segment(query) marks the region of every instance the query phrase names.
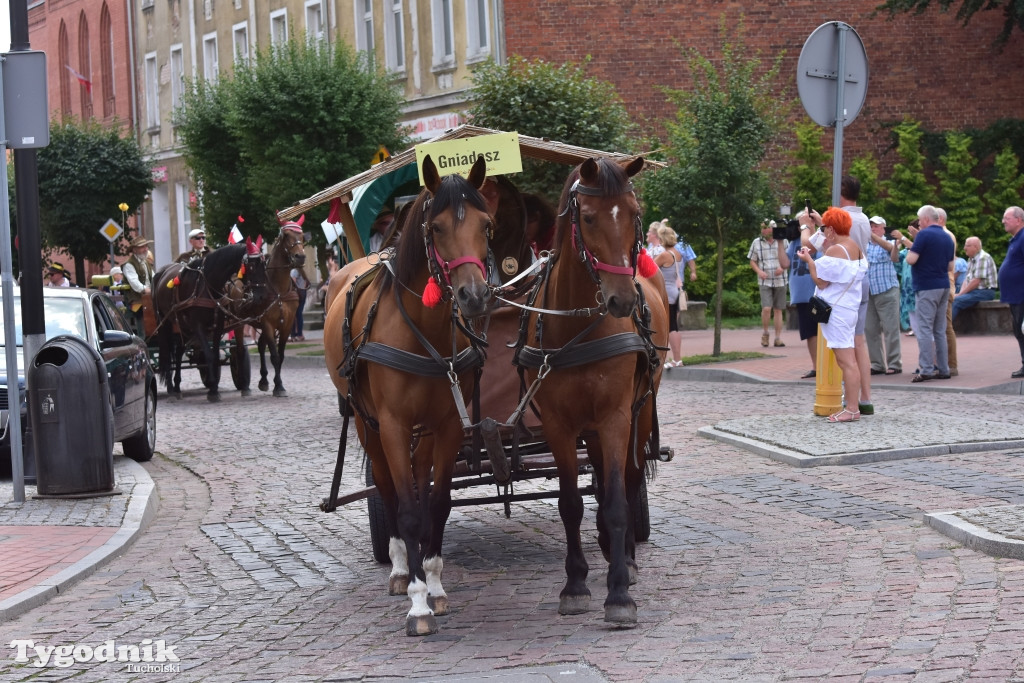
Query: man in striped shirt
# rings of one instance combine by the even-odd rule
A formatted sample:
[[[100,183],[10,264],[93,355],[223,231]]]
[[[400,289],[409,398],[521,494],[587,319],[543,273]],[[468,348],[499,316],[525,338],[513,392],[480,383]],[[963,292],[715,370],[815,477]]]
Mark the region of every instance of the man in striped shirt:
[[[983,301],[990,301],[995,298],[998,285],[997,269],[993,258],[983,250],[981,240],[975,236],[971,236],[964,242],[964,251],[968,257],[968,265],[966,274],[959,293],[953,298],[952,313],[953,320],[963,310],[974,306]]]
[[[865,334],[871,366],[871,375],[902,373],[900,335],[900,292],[894,264],[899,261],[899,251],[896,244],[885,237],[886,220],[879,216],[870,217],[871,235],[867,248],[869,295],[867,315],[865,325]]]

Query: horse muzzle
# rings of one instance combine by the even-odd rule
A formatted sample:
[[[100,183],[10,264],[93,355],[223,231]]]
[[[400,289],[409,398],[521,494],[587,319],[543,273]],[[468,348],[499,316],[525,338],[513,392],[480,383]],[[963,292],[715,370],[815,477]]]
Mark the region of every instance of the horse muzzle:
[[[602,293],[608,313],[617,318],[625,318],[631,315],[637,304],[637,297],[635,289],[631,288],[621,291],[606,291],[602,285]]]
[[[486,313],[490,300],[491,290],[483,279],[474,279],[470,281],[453,287],[455,299],[460,311],[464,317],[469,318],[478,317]]]

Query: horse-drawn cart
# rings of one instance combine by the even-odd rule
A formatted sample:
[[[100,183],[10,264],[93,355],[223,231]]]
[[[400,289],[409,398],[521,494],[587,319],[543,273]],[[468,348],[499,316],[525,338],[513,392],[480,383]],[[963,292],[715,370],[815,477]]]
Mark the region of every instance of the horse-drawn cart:
[[[667,299],[657,267],[643,249],[640,211],[630,177],[657,162],[463,125],[433,140],[429,148],[411,149],[279,213],[279,219],[291,218],[312,206],[335,199],[331,214],[339,216],[355,259],[331,278],[324,340],[326,361],[340,394],[346,398],[338,458],[329,496],[320,504],[323,511],[367,497],[374,559],[393,564],[390,592],[407,592],[414,603],[406,622],[409,636],[435,632],[434,615],[447,613],[447,598],[440,584],[442,531],[451,506],[501,504],[509,515],[512,502],[557,497],[568,540],[567,583],[558,610],[567,614],[587,609],[586,566],[578,540],[583,493],[597,496],[599,541],[611,564],[605,620],[628,626],[636,624],[636,606],[628,596],[626,579],[636,574],[634,542],[646,540],[651,530],[645,476],[657,461],[670,461],[673,450],[659,446],[655,400],[668,336]],[[394,247],[360,259],[369,225],[359,225],[350,204],[375,197],[383,204],[383,192],[354,192],[369,183],[383,183],[417,161],[424,188],[400,219]],[[516,155],[574,166],[562,191],[557,217],[549,209],[547,225],[528,212],[524,197],[491,161],[509,156],[507,147],[497,150],[499,136],[511,136]],[[369,461],[364,489],[339,496],[350,407]],[[491,495],[451,496],[452,490],[495,487]],[[558,479],[557,491],[526,484],[537,479]],[[476,137],[469,149],[440,145]],[[377,212],[358,205],[357,210],[372,221]]]

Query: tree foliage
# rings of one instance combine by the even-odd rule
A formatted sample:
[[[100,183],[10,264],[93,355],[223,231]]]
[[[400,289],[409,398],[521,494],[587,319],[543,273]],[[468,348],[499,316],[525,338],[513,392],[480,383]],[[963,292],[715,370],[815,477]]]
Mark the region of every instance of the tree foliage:
[[[761,221],[773,205],[768,178],[760,166],[776,135],[783,112],[777,107],[779,59],[768,69],[745,45],[742,21],[727,32],[723,18],[720,33],[722,42],[720,54],[708,57],[694,50],[687,51],[688,67],[693,83],[691,91],[664,89],[677,111],[674,119],[667,122],[669,167],[644,180],[644,196],[649,206],[670,219],[675,228],[714,241],[716,256],[715,337],[713,354],[721,354],[721,294],[727,277],[725,270],[726,252],[744,252],[757,233]],[[748,268],[730,268],[729,278],[746,275],[746,281],[753,281]]]
[[[98,231],[109,218],[120,219],[119,203],[128,203],[130,213],[134,212],[154,187],[151,171],[136,140],[132,137],[122,137],[120,126],[106,128],[94,120],[85,122],[69,121],[50,123],[50,144],[37,152],[41,241],[45,248],[64,248],[75,260],[75,271],[83,277],[85,260],[101,262],[109,256],[110,243]]]
[[[1004,22],[1000,32],[994,40],[995,45],[1000,48],[1006,44],[1015,27],[1024,30],[1024,4],[1017,0],[960,0],[960,5],[955,17],[966,26],[978,11],[984,11],[1002,9],[1004,18]],[[913,12],[918,15],[923,13],[933,4],[932,0],[887,0],[876,9],[889,11],[890,16],[900,13]],[[939,7],[942,12],[947,12],[954,3],[954,0],[935,0],[934,4]]]
[[[473,103],[468,112],[472,124],[504,131],[511,131],[605,151],[627,152],[631,125],[626,107],[611,83],[587,76],[585,66],[568,63],[557,66],[542,60],[531,61],[513,55],[504,66],[488,60],[478,67],[472,76],[473,87],[466,96]],[[554,164],[523,158],[523,175],[515,179],[520,190],[541,195],[554,202],[558,198],[568,170]]]
[[[199,81],[191,84],[176,117],[186,159],[201,190],[201,217],[214,238],[223,241],[239,213],[247,221],[239,227],[245,235],[268,234],[277,228],[276,211],[366,168],[381,145],[393,151],[404,146],[406,139],[398,125],[403,99],[389,77],[348,45],[294,39],[259,53],[251,64],[238,64],[234,76],[224,76],[214,83]],[[326,218],[326,205],[313,212],[314,225]],[[323,240],[316,230],[313,238]]]
[[[1004,254],[1010,238],[1000,220],[1007,207],[1020,206],[1022,202],[1022,188],[1024,188],[1024,175],[1019,172],[1019,159],[1008,145],[996,155],[994,162],[995,175],[991,186],[984,196],[987,207],[986,224],[982,238],[984,248],[991,253]]]
[[[811,120],[805,119],[796,125],[794,132],[797,140],[797,147],[790,154],[796,163],[790,168],[790,181],[793,189],[792,202],[794,213],[802,209],[807,201],[815,209],[821,212],[830,204],[832,175],[831,171],[832,155],[825,151],[821,141],[823,129]]]
[[[848,173],[859,179],[861,184],[858,204],[870,215],[878,213],[878,207],[881,190],[879,181],[880,173],[877,161],[870,153],[854,159],[850,164]]]
[[[918,122],[906,118],[893,129],[897,139],[897,154],[900,160],[894,165],[889,179],[882,184],[887,196],[882,203],[883,215],[889,224],[895,228],[902,228],[916,217],[918,209],[923,205],[931,202],[935,196],[935,192],[928,182],[924,174],[924,159],[920,146],[922,133]]]
[[[978,190],[983,183],[973,175],[976,169],[977,162],[970,150],[971,138],[963,133],[950,131],[946,136],[947,152],[939,158],[943,166],[935,171],[940,183],[939,204],[948,214],[947,227],[956,235],[958,245],[962,246],[967,236],[976,235],[984,226],[983,216],[984,204]]]

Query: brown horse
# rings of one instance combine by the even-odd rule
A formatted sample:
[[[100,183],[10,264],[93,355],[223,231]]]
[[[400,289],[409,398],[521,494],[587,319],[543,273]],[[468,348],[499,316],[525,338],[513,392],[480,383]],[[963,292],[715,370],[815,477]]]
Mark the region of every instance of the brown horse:
[[[589,569],[581,545],[582,498],[578,488],[577,438],[582,434],[597,478],[599,543],[610,563],[604,620],[628,627],[636,625],[636,606],[627,589],[636,567],[632,509],[638,504],[644,469],[644,449],[658,446],[648,442],[657,422],[654,405],[668,334],[668,304],[664,286],[656,270],[651,280],[635,278],[641,253],[640,210],[630,178],[644,166],[642,157],[620,165],[605,159],[589,159],[571,172],[562,194],[555,236],[556,256],[549,277],[540,290],[535,306],[552,312],[529,314],[528,343],[515,357],[533,381],[541,366],[551,369],[535,395],[548,443],[556,461],[560,482],[559,509],[567,537],[566,584],[560,595],[560,614],[582,614],[589,606],[590,592],[585,583]],[[577,315],[556,315],[573,310]]]
[[[482,362],[482,354],[462,329],[471,330],[468,321],[485,313],[490,295],[485,264],[493,221],[478,190],[485,179],[486,165],[482,158],[472,168],[468,181],[455,174],[441,178],[429,156],[423,160],[424,189],[417,198],[402,229],[393,258],[383,260],[368,287],[332,297],[325,326],[324,341],[326,361],[339,392],[355,410],[358,435],[370,459],[373,477],[385,505],[390,541],[389,552],[393,568],[389,583],[390,594],[406,592],[413,602],[406,621],[407,635],[425,635],[437,631],[436,615],[448,613],[448,600],[441,584],[443,530],[451,508],[451,480],[456,457],[463,438],[465,400],[475,385],[474,371]],[[341,280],[381,259],[374,257],[348,265],[331,280]],[[429,297],[440,290],[440,303]]]
[[[288,222],[284,224],[271,249],[267,264],[267,270],[272,301],[256,325],[261,330],[257,342],[260,359],[260,379],[258,385],[259,391],[267,391],[269,387],[266,354],[268,348],[274,371],[274,383],[273,396],[286,398],[287,394],[280,377],[285,349],[294,321],[298,305],[298,295],[290,275],[292,269],[304,267],[305,262],[304,237],[300,218],[299,222]]]

